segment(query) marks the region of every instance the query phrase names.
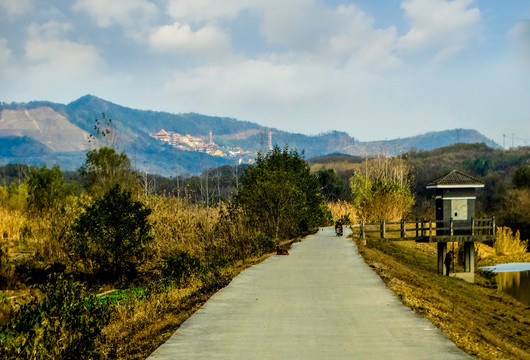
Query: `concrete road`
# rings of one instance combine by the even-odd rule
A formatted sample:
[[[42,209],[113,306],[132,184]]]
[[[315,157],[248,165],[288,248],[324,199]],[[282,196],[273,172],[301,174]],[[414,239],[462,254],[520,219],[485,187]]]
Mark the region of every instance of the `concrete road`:
[[[168,341],[156,350],[148,359],[305,359],[470,359],[429,322],[405,307],[374,272],[364,263],[351,239],[335,237],[332,228],[326,228],[294,245],[289,256],[274,256],[240,274],[226,287],[213,296],[205,305],[185,322]]]

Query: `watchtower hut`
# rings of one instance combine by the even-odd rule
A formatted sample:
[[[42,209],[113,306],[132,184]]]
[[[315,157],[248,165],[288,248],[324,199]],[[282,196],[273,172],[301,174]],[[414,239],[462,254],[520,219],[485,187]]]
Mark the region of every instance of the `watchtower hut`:
[[[485,185],[478,180],[457,170],[454,170],[449,173],[427,184],[426,189],[435,189],[436,195],[435,203],[436,209],[436,236],[439,237],[438,246],[438,272],[443,274],[444,264],[444,260],[447,253],[447,242],[453,241],[457,238],[464,240],[465,272],[474,273],[474,248],[473,231],[475,212],[476,195],[474,191],[478,188],[483,188]]]

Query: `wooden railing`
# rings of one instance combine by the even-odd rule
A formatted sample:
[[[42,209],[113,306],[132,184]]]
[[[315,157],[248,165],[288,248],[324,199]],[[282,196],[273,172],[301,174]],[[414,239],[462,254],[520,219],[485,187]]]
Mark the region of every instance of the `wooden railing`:
[[[366,222],[362,221],[358,224],[352,225],[352,229],[358,228],[360,237],[364,239],[369,233],[379,234],[379,238],[399,240],[415,240],[430,241],[435,238],[463,236],[468,237],[481,237],[494,238],[495,234],[495,218],[489,218],[471,219],[471,224],[466,226],[455,226],[455,222],[451,219],[448,225],[444,226],[447,222],[442,220],[430,220],[425,219],[407,220],[403,219],[397,222],[387,222],[383,220],[376,222]],[[399,236],[392,236],[392,233],[399,233]]]

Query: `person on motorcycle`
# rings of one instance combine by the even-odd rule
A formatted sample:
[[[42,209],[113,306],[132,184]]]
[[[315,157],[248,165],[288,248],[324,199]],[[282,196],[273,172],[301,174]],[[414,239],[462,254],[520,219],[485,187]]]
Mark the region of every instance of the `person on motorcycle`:
[[[335,224],[335,232],[337,233],[342,232],[342,223],[341,219],[338,219]]]

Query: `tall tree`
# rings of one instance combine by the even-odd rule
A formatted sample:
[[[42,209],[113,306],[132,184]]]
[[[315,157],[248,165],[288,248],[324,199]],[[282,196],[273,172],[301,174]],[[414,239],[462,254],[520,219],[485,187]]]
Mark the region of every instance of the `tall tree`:
[[[346,188],[340,177],[337,174],[334,169],[328,169],[324,168],[317,171],[316,175],[321,187],[321,191],[324,196],[326,201],[336,201],[340,198],[343,198]]]
[[[375,159],[364,161],[364,171],[355,173],[350,179],[350,188],[352,192],[353,203],[360,217],[365,220],[397,220],[406,216],[414,204],[414,197],[410,190],[411,176],[410,174],[411,170],[403,158],[399,157],[391,158],[380,156]]]
[[[284,237],[294,237],[306,234],[325,223],[327,219],[323,197],[320,193],[320,185],[315,175],[311,174],[309,164],[295,151],[289,151],[288,147],[282,150],[276,147],[264,156],[259,153],[255,166],[248,169],[241,177],[240,187],[235,197],[235,201],[243,211],[248,220],[249,226],[253,226],[258,231],[277,239]]]
[[[86,161],[80,170],[82,182],[88,192],[95,195],[100,195],[111,189],[114,185],[118,184],[130,190],[137,187],[138,183],[136,175],[132,168],[130,161],[125,153],[118,154],[113,148],[103,147],[102,148],[90,151],[86,156]]]

